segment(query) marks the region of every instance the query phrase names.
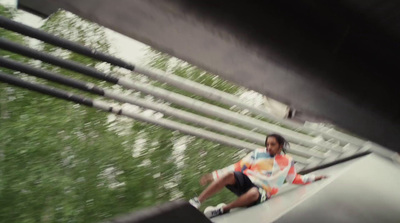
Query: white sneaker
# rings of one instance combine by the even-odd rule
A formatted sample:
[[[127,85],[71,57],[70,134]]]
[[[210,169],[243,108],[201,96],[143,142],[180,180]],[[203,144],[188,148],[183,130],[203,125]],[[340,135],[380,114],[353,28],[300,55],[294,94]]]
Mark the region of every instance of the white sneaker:
[[[199,209],[201,205],[201,202],[197,199],[199,198],[195,197],[191,199],[190,198],[189,203],[197,209]]]
[[[226,204],[222,203],[220,205],[219,203],[216,207],[212,206],[207,207],[204,211],[204,215],[209,218],[212,218],[217,216],[220,215],[224,214],[223,210],[223,207],[227,206],[226,205]]]

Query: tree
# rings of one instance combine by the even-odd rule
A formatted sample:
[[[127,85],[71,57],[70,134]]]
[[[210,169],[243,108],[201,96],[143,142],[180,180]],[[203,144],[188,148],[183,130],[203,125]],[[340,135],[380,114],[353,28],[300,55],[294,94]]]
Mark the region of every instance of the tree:
[[[65,222],[95,222],[112,216],[116,211],[107,207],[119,194],[109,188],[109,184],[98,186],[108,180],[107,169],[112,167],[119,173],[119,160],[129,155],[121,144],[127,138],[119,137],[116,132],[108,130],[107,114],[94,109],[88,108],[22,89],[2,84],[1,89],[7,100],[3,101],[1,110],[9,115],[2,115],[1,123],[2,163],[1,192],[3,201],[0,207],[2,220],[6,222],[52,222],[56,221]],[[43,28],[50,32],[55,27],[60,28],[56,22],[64,17],[71,20],[67,30],[57,29],[67,37],[68,31],[72,33],[87,34],[81,30],[86,29],[93,31],[102,31],[99,27],[75,18],[64,12],[60,11],[47,21]],[[68,58],[89,66],[94,66],[100,62],[71,53]],[[80,38],[105,51],[107,51],[107,41],[83,36]],[[78,74],[60,69],[41,63],[34,63],[42,68],[78,78]],[[49,82],[19,74],[9,70],[4,71],[8,73],[21,76],[32,81],[58,86]],[[42,50],[61,56],[62,51],[52,46],[44,45]],[[2,55],[21,61],[26,62],[22,56],[1,51]],[[25,39],[18,35],[5,31],[6,37],[15,41]],[[2,8],[2,14],[13,15],[11,10]],[[82,21],[79,25],[74,21]]]
[[[227,165],[243,156],[243,152],[205,140],[186,135],[157,126],[106,113],[93,109],[0,83],[1,102],[0,155],[0,193],[3,201],[0,205],[0,220],[6,222],[97,222],[139,209],[174,199],[193,197],[202,190],[198,182],[201,173],[209,172]],[[105,53],[109,52],[110,44],[105,37],[103,28],[65,11],[59,11],[46,20],[41,30],[80,43]],[[172,66],[171,61],[176,59],[155,51],[156,57],[150,56],[151,66],[163,69],[170,69],[177,75],[232,93],[238,92],[238,87],[182,61],[178,61]],[[1,55],[73,78],[91,82],[111,89],[109,84],[48,64],[35,62],[16,54],[0,51]],[[101,70],[104,63],[48,44],[42,43],[39,47],[42,51]],[[54,86],[91,97],[88,93],[8,70],[2,71],[48,85]],[[0,30],[1,34],[14,41],[26,44],[26,38],[8,31]],[[102,71],[111,71],[115,75],[126,75],[126,71],[109,66]],[[151,83],[185,95],[190,93],[156,82]],[[3,7],[0,12],[10,18],[17,12]],[[226,191],[208,202],[226,201]],[[153,115],[157,115],[145,109],[137,108],[137,112],[143,112]],[[126,94],[131,91],[118,89]],[[200,100],[208,101],[206,98],[196,97]]]

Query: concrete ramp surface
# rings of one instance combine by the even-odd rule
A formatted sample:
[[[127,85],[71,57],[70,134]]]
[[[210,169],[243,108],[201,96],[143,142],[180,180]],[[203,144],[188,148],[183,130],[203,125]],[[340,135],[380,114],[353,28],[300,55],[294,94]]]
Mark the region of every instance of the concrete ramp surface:
[[[400,193],[399,189],[400,181],[400,166],[387,159],[378,156],[373,153],[364,157],[314,172],[317,175],[321,174],[328,175],[328,179],[304,186],[290,185],[285,185],[279,194],[263,204],[246,209],[236,210],[229,214],[218,217],[211,220],[218,223],[241,223],[246,222],[250,223],[281,222],[400,222]]]

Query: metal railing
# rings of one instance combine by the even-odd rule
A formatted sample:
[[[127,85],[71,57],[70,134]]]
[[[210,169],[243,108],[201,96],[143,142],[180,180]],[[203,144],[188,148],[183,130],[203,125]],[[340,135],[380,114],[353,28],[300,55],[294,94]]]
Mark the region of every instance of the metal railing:
[[[139,83],[127,78],[101,72],[73,61],[62,59],[43,52],[38,51],[0,37],[0,48],[9,51],[85,75],[127,88],[137,90],[196,111],[202,114],[219,118],[227,122],[217,121],[213,119],[158,103],[151,102],[129,95],[122,94],[97,86],[92,83],[80,81],[52,72],[40,69],[6,58],[0,58],[0,66],[6,68],[42,78],[124,103],[128,103],[156,111],[177,119],[185,121],[190,124],[183,124],[166,118],[154,119],[126,110],[119,106],[114,106],[102,100],[92,99],[43,85],[28,82],[0,72],[0,81],[92,107],[105,111],[123,115],[139,120],[179,131],[237,148],[248,149],[262,148],[265,138],[265,134],[274,133],[282,134],[293,145],[287,150],[295,159],[297,167],[301,170],[309,169],[361,153],[371,148],[368,142],[331,129],[323,129],[300,125],[291,121],[277,118],[258,108],[243,103],[235,96],[174,75],[167,74],[162,71],[135,66],[120,59],[114,57],[53,35],[24,25],[0,16],[0,27],[25,35],[68,50],[136,72],[143,74],[181,89],[226,105],[236,105],[288,128],[244,115],[198,100],[147,84]],[[207,127],[208,131],[193,125]],[[329,141],[339,142],[336,144]]]

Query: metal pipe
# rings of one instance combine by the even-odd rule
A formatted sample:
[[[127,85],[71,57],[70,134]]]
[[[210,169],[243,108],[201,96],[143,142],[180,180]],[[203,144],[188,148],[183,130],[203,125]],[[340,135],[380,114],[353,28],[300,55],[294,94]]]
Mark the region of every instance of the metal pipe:
[[[128,69],[129,70],[133,70],[134,66],[131,64],[125,62],[120,59],[114,57],[95,50],[81,45],[68,40],[66,40],[45,32],[20,23],[7,18],[0,15],[0,27],[37,39],[72,51],[98,60],[110,63],[111,64]]]
[[[288,120],[280,119],[273,116],[260,109],[250,106],[237,100],[232,100],[230,95],[212,88],[212,93],[209,92],[210,88],[194,82],[194,83],[187,85],[183,84],[179,78],[166,78],[166,75],[163,76],[153,72],[148,72],[148,69],[137,67],[136,70],[134,65],[117,58],[89,48],[65,39],[60,38],[53,35],[17,22],[2,16],[0,16],[0,27],[46,42],[80,54],[118,66],[129,70],[143,73],[157,79],[162,80],[170,84],[186,90],[193,91],[205,97],[232,105],[236,105],[247,109],[255,114],[263,115],[265,117],[274,121],[279,122],[290,128],[297,130],[305,130],[311,134],[320,134],[324,137],[334,138],[343,144],[348,142],[342,138],[328,132],[321,131],[303,126],[297,124]],[[355,140],[351,143],[356,143],[357,146],[363,146],[363,142],[361,145]]]
[[[302,134],[259,120],[224,109],[214,105],[192,99],[193,98],[188,97],[146,84],[136,83],[127,78],[119,78],[109,74],[105,74],[94,69],[72,61],[64,60],[48,54],[32,49],[2,38],[0,38],[0,47],[4,49],[30,57],[41,60],[45,62],[78,72],[85,75],[121,85],[130,89],[135,89],[143,92],[183,106],[197,110],[203,113],[221,118],[227,121],[234,122],[250,128],[256,128],[268,134],[274,132],[276,132],[286,136],[287,140],[303,145],[311,147],[316,146],[329,150],[332,150],[338,152],[342,152],[341,148],[333,147],[313,142],[312,137]]]
[[[0,66],[38,77],[42,78],[85,91],[112,99],[116,100],[120,102],[133,104],[142,107],[160,112],[177,118],[213,129],[232,136],[241,137],[239,138],[250,140],[262,147],[264,146],[265,136],[261,134],[253,132],[231,125],[211,119],[200,116],[192,113],[177,109],[158,103],[150,103],[142,99],[133,97],[128,95],[123,95],[97,86],[92,83],[77,80],[52,72],[43,70],[12,60],[6,58],[0,57]],[[308,149],[292,143],[292,147],[288,151],[294,154],[307,157],[321,157],[321,153],[308,151]]]
[[[114,106],[102,100],[91,99],[52,87],[40,84],[32,83],[1,72],[0,73],[0,81],[13,85],[62,99],[102,110],[108,112],[126,116],[137,120],[161,126],[170,129],[179,131],[183,133],[195,136],[216,142],[225,145],[240,149],[244,149],[253,150],[261,147],[260,146],[233,138],[212,132],[191,126],[166,119],[161,118],[157,119],[125,110],[119,106]],[[309,164],[309,160],[294,155],[294,161],[304,164]]]
[[[177,130],[183,133],[203,138],[222,144],[234,147],[236,148],[253,150],[259,148],[259,146],[251,143],[246,142],[233,138],[229,137],[205,130],[169,120],[161,118],[160,119],[156,119],[129,111],[118,106],[114,106],[104,101],[88,98],[55,88],[40,84],[32,83],[10,75],[0,72],[0,81],[13,85],[62,99],[102,110],[108,112],[126,116],[137,120],[162,126],[170,129]]]

